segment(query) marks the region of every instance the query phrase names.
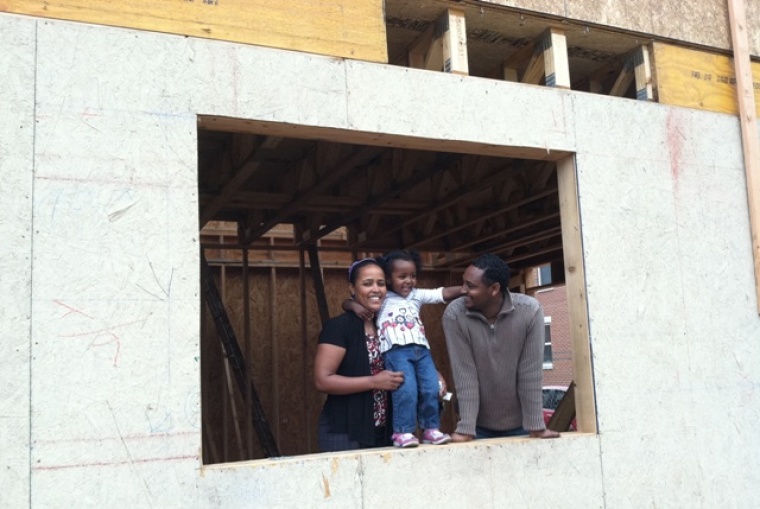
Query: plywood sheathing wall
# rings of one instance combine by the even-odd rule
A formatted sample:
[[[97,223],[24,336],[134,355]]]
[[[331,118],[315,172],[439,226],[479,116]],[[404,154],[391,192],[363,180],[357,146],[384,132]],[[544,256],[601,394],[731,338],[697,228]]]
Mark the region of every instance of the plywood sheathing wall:
[[[660,43],[653,43],[654,61],[659,103],[681,106],[738,115],[737,93],[733,59],[727,56],[710,52],[691,49]],[[757,113],[760,117],[760,63],[752,63],[752,72]]]
[[[0,12],[4,12],[177,34],[314,53],[377,62],[387,62],[387,55],[382,0],[344,0],[328,2],[321,0],[292,0],[285,2],[273,2],[266,0],[135,0],[128,2],[104,2],[96,0],[65,0],[53,1],[10,0],[0,3]]]
[[[314,389],[312,381],[312,366],[321,325],[319,321],[313,284],[307,273],[306,291],[307,315],[307,351],[302,349],[299,272],[297,268],[276,268],[276,285],[271,286],[271,268],[249,268],[251,348],[251,373],[272,431],[277,440],[280,452],[284,456],[318,452],[316,426],[324,397]],[[204,303],[202,321],[202,365],[203,423],[209,427],[203,434],[204,463],[213,463],[212,449],[216,449],[219,461],[237,461],[241,459],[230,408],[223,405],[226,383],[218,337],[212,320]],[[444,305],[423,306],[422,316],[436,365],[449,383],[453,385],[441,323]],[[242,348],[244,340],[242,278],[242,268],[227,266],[225,270],[225,307]],[[332,317],[341,314],[341,303],[349,296],[345,268],[324,269],[325,292]],[[449,272],[424,272],[419,284],[428,287],[453,285]],[[248,425],[244,401],[235,387],[233,391],[244,442]],[[452,432],[455,421],[453,411],[448,407],[444,414],[443,429]],[[253,433],[253,458],[265,458],[257,438]],[[219,267],[212,267],[218,288],[222,287]],[[305,355],[308,369],[304,374],[302,366]],[[223,455],[225,439],[229,456]],[[212,448],[209,437],[214,443]]]

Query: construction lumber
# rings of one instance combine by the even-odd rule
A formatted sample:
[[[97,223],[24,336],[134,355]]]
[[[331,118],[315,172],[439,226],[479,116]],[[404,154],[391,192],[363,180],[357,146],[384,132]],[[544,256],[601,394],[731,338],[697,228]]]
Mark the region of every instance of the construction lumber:
[[[293,0],[286,2],[274,2],[267,0],[132,0],[128,2],[107,2],[96,0],[10,0],[0,3],[0,12],[74,21],[152,31],[265,46],[375,62],[388,63],[383,0]]]
[[[543,35],[540,46],[543,50],[544,72],[546,86],[570,89],[571,85],[570,80],[567,46],[566,38],[563,31],[555,28],[549,28]]]
[[[749,51],[744,0],[728,0],[730,24],[734,55],[734,63],[736,78],[736,88],[741,130],[749,209],[756,293],[757,309],[760,314],[760,139],[758,135],[756,95],[760,90],[753,91],[753,79]]]
[[[536,41],[531,58],[520,82],[530,84],[540,84],[542,77],[546,86],[570,89],[571,85],[570,80],[566,37],[563,31],[556,28],[548,28]],[[505,77],[509,66],[505,65]]]
[[[562,231],[562,236],[569,321],[572,326],[570,331],[573,365],[576,383],[574,392],[578,431],[592,433],[597,431],[589,329],[585,276],[582,245],[580,213],[577,192],[577,176],[574,156],[570,156],[559,161],[557,169],[559,197]]]
[[[408,49],[409,67],[439,71],[455,74],[468,75],[469,71],[467,49],[466,24],[464,11],[455,8],[451,8],[444,11],[442,15],[425,30]]]
[[[693,108],[723,113],[739,114],[736,86],[736,77],[731,58],[725,55],[654,42],[653,49],[654,78],[656,82],[658,101],[663,104]],[[760,116],[760,63],[746,63],[751,67],[752,81],[750,88],[754,89],[755,114]]]
[[[634,79],[636,90],[636,100],[654,101],[654,96],[652,82],[652,73],[649,53],[649,49],[646,45],[642,45],[631,55],[632,65],[634,69]]]
[[[575,389],[575,383],[571,382],[561,401],[559,403],[554,413],[547,424],[546,428],[559,432],[563,432],[568,431],[576,414],[574,391]]]

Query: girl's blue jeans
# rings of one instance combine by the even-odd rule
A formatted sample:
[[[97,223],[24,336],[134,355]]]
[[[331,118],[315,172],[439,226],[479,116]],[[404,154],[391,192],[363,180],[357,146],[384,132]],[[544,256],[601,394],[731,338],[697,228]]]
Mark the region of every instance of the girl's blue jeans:
[[[414,433],[417,428],[417,422],[423,430],[440,428],[440,419],[438,399],[439,388],[437,372],[432,357],[428,348],[415,344],[395,346],[383,354],[386,370],[404,372],[404,382],[398,389],[392,392],[393,418],[393,433]]]

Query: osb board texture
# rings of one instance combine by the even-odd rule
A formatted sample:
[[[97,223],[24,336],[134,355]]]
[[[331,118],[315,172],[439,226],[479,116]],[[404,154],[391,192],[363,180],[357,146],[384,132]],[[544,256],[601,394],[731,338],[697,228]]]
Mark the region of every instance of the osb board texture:
[[[380,497],[421,506],[433,496],[440,507],[464,507],[470,499],[485,507],[503,507],[521,496],[565,507],[628,507],[686,505],[753,507],[758,466],[753,454],[760,446],[753,431],[760,415],[753,367],[760,362],[760,345],[738,121],[732,116],[602,96],[345,61],[250,46],[39,19],[17,43],[36,52],[33,263],[31,328],[34,351],[31,379],[32,492],[34,506],[241,506],[253,500],[265,507],[378,505]],[[600,434],[549,441],[499,440],[466,445],[300,457],[201,469],[199,454],[200,307],[197,215],[196,123],[199,113],[302,125],[430,138],[439,146],[475,140],[577,152],[582,229]],[[428,474],[412,478],[402,467],[414,461]],[[2,15],[12,29],[28,26],[29,19]],[[646,409],[647,419],[631,418],[631,407]],[[505,471],[520,482],[503,484]],[[345,89],[346,76],[360,87]],[[456,481],[440,482],[456,470]],[[458,108],[440,108],[443,99]],[[308,84],[293,78],[309,74]]]
[[[732,116],[653,104],[623,102],[577,94],[574,98],[578,139],[578,176],[599,428],[604,467],[606,502],[611,507],[678,506],[683,504],[686,490],[694,504],[704,507],[719,506],[730,500],[735,507],[752,507],[756,502],[749,496],[758,474],[755,452],[760,446],[760,441],[753,431],[760,416],[760,401],[757,397],[760,325],[756,305],[748,208],[738,120]],[[631,408],[646,409],[647,420],[632,419]],[[722,430],[731,428],[730,439]]]
[[[114,3],[95,0],[62,0],[58,1],[0,0],[0,12],[19,14],[162,32],[280,48],[378,62],[387,62],[387,54],[382,0],[344,0],[337,2],[302,0],[275,2],[263,0],[141,0]]]
[[[738,114],[737,92],[733,59],[723,55],[658,43],[654,43],[654,62],[659,103],[702,109],[724,113]],[[760,117],[760,62],[751,63],[756,111],[757,116]]]
[[[656,0],[588,0],[572,1],[556,0],[549,2],[543,2],[539,0],[483,0],[482,4],[491,4],[558,16],[570,20],[611,27],[641,33],[644,37],[648,34],[660,38],[665,38],[723,50],[731,50],[731,37],[727,4],[724,0],[709,0],[688,3],[675,0],[660,1]],[[751,55],[760,56],[760,3],[755,0],[745,0],[747,27]]]
[[[3,487],[3,499],[18,501],[18,506],[27,506],[29,498],[29,471],[30,399],[29,386],[31,346],[31,319],[32,195],[33,183],[32,174],[34,150],[34,67],[34,48],[27,43],[34,35],[34,25],[30,23],[11,23],[9,19],[0,18],[0,73],[3,77],[3,85],[0,89],[0,236],[3,240],[0,258],[0,280],[4,286],[0,299],[0,327],[3,331],[3,339],[0,343],[0,462],[0,483]]]
[[[250,355],[253,379],[268,421],[283,456],[318,452],[316,426],[324,398],[313,387],[313,364],[317,341],[321,328],[313,283],[308,266],[305,279],[306,297],[306,338],[302,335],[301,321],[300,280],[298,268],[249,268],[250,321]],[[204,302],[202,334],[202,401],[204,429],[204,461],[211,463],[240,460],[231,406],[224,407],[223,399],[227,384],[223,368],[218,334]],[[225,270],[225,308],[241,348],[245,350],[242,268],[229,266]],[[422,315],[436,365],[449,384],[453,385],[441,324],[444,305],[428,305],[423,308]],[[324,270],[324,285],[331,316],[340,315],[342,302],[350,296],[345,268]],[[448,273],[428,272],[419,283],[435,287],[457,284]],[[244,402],[235,384],[232,396],[236,402],[245,450],[247,423]],[[456,423],[453,409],[446,405],[443,429],[452,431]],[[253,434],[253,455],[245,459],[265,458],[264,453],[255,434]],[[221,294],[221,271],[217,266],[213,271]],[[218,456],[213,458],[207,433],[211,436]],[[225,436],[228,444],[227,455],[222,453]],[[276,284],[271,286],[271,271],[275,272]]]

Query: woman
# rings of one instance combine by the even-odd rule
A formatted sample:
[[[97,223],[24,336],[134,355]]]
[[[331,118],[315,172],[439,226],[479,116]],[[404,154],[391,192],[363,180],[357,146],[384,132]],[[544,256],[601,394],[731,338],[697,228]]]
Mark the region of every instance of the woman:
[[[314,379],[317,390],[328,394],[320,419],[318,432],[320,450],[326,452],[385,446],[390,445],[390,408],[387,392],[397,389],[403,382],[403,373],[385,370],[380,356],[378,335],[373,315],[361,319],[349,311],[328,321],[324,326],[319,338],[314,368]],[[349,288],[356,301],[374,314],[379,310],[386,296],[386,283],[383,270],[375,259],[367,258],[353,263],[349,269]]]

